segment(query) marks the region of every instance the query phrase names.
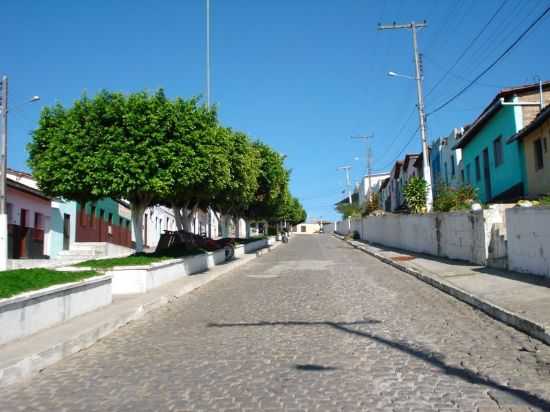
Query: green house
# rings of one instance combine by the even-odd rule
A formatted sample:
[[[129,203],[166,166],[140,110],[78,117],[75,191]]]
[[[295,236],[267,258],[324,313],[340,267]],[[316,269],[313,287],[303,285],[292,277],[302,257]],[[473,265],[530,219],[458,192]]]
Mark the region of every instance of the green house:
[[[501,90],[473,123],[466,128],[463,136],[453,148],[462,150],[464,177],[465,183],[473,186],[478,191],[479,200],[483,203],[512,201],[526,194],[526,184],[527,180],[523,148],[518,141],[510,141],[508,139],[532,121],[540,110],[539,104],[541,96],[546,97],[550,91],[550,82],[544,82],[541,89],[538,83],[511,88]]]

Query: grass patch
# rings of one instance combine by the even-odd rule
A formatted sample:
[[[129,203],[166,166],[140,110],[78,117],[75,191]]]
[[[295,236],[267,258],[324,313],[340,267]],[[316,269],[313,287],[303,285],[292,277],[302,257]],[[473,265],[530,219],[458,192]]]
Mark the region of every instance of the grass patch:
[[[21,293],[40,289],[59,284],[74,282],[98,275],[96,271],[70,272],[64,272],[41,268],[36,268],[32,269],[19,269],[0,272],[0,298],[7,298]]]
[[[106,269],[118,266],[138,266],[149,265],[156,262],[204,253],[202,249],[195,248],[189,249],[181,246],[177,246],[172,248],[166,249],[159,252],[149,253],[138,253],[125,257],[102,259],[94,259],[78,263],[74,266],[85,267],[90,267],[96,269]]]

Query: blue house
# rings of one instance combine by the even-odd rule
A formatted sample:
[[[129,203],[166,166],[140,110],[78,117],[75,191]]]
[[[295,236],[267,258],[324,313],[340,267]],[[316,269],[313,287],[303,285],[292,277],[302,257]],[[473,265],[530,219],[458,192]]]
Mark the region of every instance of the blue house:
[[[482,203],[511,201],[523,196],[526,191],[526,172],[522,146],[516,141],[508,142],[509,138],[520,130],[534,119],[540,110],[540,99],[548,101],[550,97],[550,82],[545,82],[540,85],[535,83],[501,90],[473,123],[466,128],[463,136],[453,148],[462,150],[464,177],[465,183],[473,186],[477,190],[479,199]]]

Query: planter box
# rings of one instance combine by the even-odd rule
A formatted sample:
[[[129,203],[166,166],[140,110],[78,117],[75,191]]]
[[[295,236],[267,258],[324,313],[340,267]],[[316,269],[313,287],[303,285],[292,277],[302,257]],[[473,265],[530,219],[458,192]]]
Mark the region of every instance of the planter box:
[[[235,255],[234,253],[235,258],[239,258],[245,255],[246,251],[244,250],[246,249],[244,244],[238,244],[240,245],[235,245],[234,250]]]
[[[145,293],[162,285],[176,280],[186,276],[205,271],[226,261],[225,250],[221,249],[216,251],[212,252],[154,263],[150,265],[136,266],[124,266],[114,267],[106,272],[113,277],[113,295]]]
[[[267,239],[261,239],[245,244],[244,245],[245,253],[251,253],[259,249],[266,247],[268,243]]]
[[[56,285],[47,288],[29,292],[9,298],[0,300],[0,345],[29,335],[75,317],[107,305],[112,302],[112,279],[110,275],[104,275],[82,280],[78,282]]]

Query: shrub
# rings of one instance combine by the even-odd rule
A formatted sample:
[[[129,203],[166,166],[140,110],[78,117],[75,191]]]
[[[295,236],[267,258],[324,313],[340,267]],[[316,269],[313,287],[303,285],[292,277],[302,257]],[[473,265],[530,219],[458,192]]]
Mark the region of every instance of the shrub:
[[[375,211],[379,209],[379,195],[378,193],[374,193],[371,197],[366,203],[362,212],[362,215],[365,216],[369,215]]]
[[[358,231],[354,231],[352,236],[354,240],[360,240],[360,235]]]
[[[405,198],[406,203],[408,207],[412,213],[420,213],[424,211],[426,207],[427,182],[423,179],[415,176],[410,179],[403,189],[403,193]]]
[[[448,185],[439,185],[434,201],[434,210],[438,212],[445,212],[470,209],[472,203],[474,203],[477,199],[476,191],[472,186],[464,185],[457,188],[454,188]]]

